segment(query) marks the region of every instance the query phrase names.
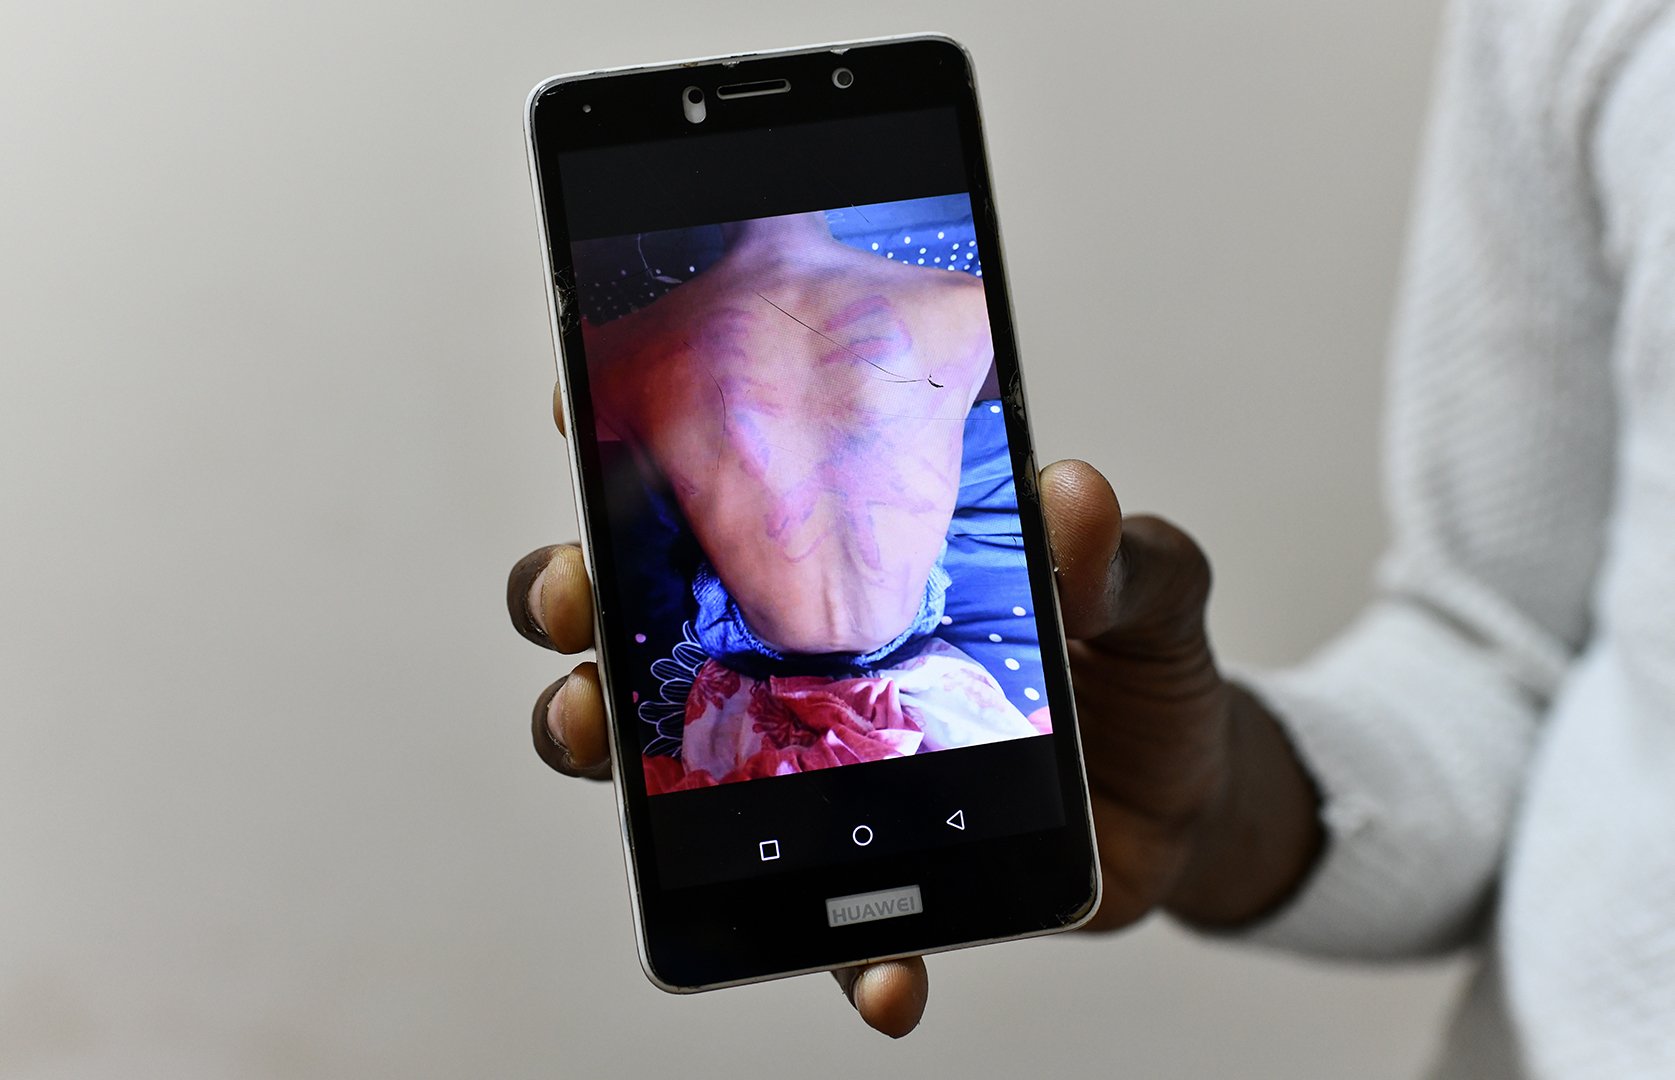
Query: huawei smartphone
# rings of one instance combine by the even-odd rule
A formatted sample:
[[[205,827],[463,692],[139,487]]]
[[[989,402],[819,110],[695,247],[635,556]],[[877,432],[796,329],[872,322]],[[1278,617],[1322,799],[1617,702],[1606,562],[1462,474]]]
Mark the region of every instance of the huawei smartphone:
[[[585,557],[595,585],[598,647],[642,964],[657,986],[683,992],[1062,930],[1090,917],[1100,888],[1087,793],[972,71],[967,53],[944,37],[912,37],[567,76],[541,83],[528,98],[527,129]]]

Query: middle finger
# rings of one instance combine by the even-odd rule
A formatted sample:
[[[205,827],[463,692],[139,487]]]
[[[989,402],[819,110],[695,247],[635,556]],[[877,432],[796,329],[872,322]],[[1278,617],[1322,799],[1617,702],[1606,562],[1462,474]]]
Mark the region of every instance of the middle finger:
[[[565,653],[581,652],[593,646],[593,617],[591,588],[579,547],[570,543],[542,548],[526,556],[517,563],[509,575],[507,601],[512,622],[521,635],[537,644]]]

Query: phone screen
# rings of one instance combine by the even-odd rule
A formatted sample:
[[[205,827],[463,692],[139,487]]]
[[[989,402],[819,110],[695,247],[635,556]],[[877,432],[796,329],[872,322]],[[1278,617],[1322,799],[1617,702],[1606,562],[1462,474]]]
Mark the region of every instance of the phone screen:
[[[985,174],[958,104],[861,109],[858,114],[782,123],[748,122],[750,102],[715,99],[713,83],[707,121],[656,137],[560,149],[548,170],[547,215],[562,205],[560,288],[566,364],[603,633],[601,653],[618,730],[618,767],[636,791],[649,883],[668,898],[797,879],[913,887],[916,899],[888,912],[923,916],[928,898],[899,868],[935,852],[978,856],[985,842],[1063,832],[1070,812],[1083,813],[1074,744],[1055,731],[1055,713],[1069,717],[1067,679],[1005,298]],[[882,917],[863,902],[826,908],[827,928]],[[824,97],[847,104],[849,88],[833,82]],[[571,95],[594,123],[602,105]]]

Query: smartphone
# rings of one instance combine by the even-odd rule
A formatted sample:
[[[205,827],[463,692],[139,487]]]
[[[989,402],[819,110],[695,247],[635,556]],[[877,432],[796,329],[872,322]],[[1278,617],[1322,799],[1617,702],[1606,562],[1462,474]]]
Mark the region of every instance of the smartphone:
[[[1070,929],[1092,916],[1100,886],[1087,791],[972,67],[966,51],[944,36],[913,36],[554,77],[531,91],[525,121],[585,559],[595,587],[596,635],[642,967],[659,988],[688,992]]]

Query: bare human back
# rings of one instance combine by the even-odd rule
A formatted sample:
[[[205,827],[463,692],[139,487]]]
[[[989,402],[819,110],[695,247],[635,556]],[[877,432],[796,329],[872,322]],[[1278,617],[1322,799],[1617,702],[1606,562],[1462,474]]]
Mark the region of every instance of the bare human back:
[[[906,266],[855,250],[833,239],[820,213],[742,222],[726,228],[727,252],[715,265],[646,308],[603,326],[583,326],[601,429],[627,440],[667,483],[713,567],[759,639],[787,653],[865,653],[895,639],[915,619],[948,528],[957,497],[965,417],[990,371],[993,356],[982,283],[964,274]]]

